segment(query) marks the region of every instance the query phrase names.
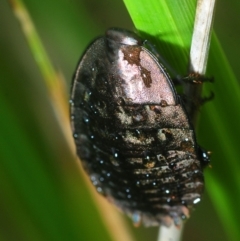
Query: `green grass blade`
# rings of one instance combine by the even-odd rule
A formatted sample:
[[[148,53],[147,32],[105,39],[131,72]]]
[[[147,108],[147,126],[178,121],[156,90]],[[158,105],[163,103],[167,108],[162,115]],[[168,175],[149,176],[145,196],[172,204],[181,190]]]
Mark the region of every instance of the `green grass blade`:
[[[146,37],[152,41],[158,48],[160,52],[169,62],[175,69],[181,73],[186,74],[189,55],[189,52],[193,27],[196,2],[187,0],[179,1],[170,0],[166,1],[151,0],[151,1],[144,0],[136,1],[126,0],[124,1],[137,30],[141,33],[143,37]]]

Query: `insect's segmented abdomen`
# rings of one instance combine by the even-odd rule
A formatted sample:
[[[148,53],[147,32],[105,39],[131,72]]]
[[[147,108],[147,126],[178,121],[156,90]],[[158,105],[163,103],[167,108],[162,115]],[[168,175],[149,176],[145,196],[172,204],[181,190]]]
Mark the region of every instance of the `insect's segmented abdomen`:
[[[76,141],[79,155],[94,184],[99,192],[105,195],[126,212],[131,213],[139,213],[152,223],[164,222],[164,218],[167,214],[174,218],[180,217],[184,218],[188,213],[183,206],[190,208],[200,197],[203,190],[203,177],[200,164],[196,157],[194,143],[194,132],[189,127],[187,118],[181,106],[145,105],[125,106],[123,102],[122,105],[115,105],[111,102],[99,101],[99,98],[95,98],[94,90],[84,87],[81,82],[82,88],[86,90],[82,101],[81,108],[74,106],[72,111],[75,117],[78,121],[74,123]]]

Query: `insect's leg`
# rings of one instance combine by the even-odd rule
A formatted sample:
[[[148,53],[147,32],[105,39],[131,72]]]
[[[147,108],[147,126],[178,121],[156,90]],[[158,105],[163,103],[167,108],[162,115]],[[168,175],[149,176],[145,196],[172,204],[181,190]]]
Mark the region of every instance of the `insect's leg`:
[[[190,73],[189,75],[182,78],[182,81],[186,82],[184,83],[197,84],[201,84],[205,82],[210,82],[210,83],[214,82],[214,78],[212,77],[210,77],[198,74],[199,73]]]
[[[181,94],[179,95],[185,105],[190,102],[193,106],[195,106],[194,108],[198,109],[201,106],[207,102],[213,100],[214,98],[214,93],[211,91],[209,95],[204,97],[201,97],[197,99],[193,100],[194,99],[189,99],[189,97],[183,94]]]
[[[179,78],[174,78],[173,81],[175,85],[183,84],[186,85],[190,84],[191,85],[197,85],[202,84],[205,82],[213,82],[214,80],[214,78],[212,77],[208,77],[201,75],[197,73],[192,73],[187,76],[180,79],[182,80],[179,80]],[[182,99],[183,99],[185,103],[190,102],[197,108],[205,103],[214,99],[214,93],[212,92],[210,92],[209,96],[197,98],[195,98],[194,102],[193,100],[189,100],[186,96],[182,95]]]
[[[199,100],[199,104],[202,105],[209,101],[213,100],[214,98],[214,93],[211,91],[209,95],[204,97],[201,97]]]
[[[178,76],[172,79],[172,80],[175,85],[188,84],[203,84],[205,82],[210,82],[210,83],[214,82],[214,78],[212,77],[210,77],[198,74],[199,73],[190,73],[189,75],[184,77]]]

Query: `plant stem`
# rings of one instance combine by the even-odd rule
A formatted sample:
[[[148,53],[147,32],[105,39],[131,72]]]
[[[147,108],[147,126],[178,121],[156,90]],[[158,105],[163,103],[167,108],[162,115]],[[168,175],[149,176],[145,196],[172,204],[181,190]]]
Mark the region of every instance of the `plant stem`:
[[[215,0],[198,0],[194,28],[190,52],[189,69],[189,73],[196,73],[202,76],[205,74],[206,70],[207,63],[210,44],[211,36],[213,21],[215,5]],[[198,108],[196,108],[196,104],[194,101],[195,99],[197,103],[201,98],[202,84],[186,84],[184,87],[184,94],[188,97],[188,101],[186,107],[192,121],[195,125],[197,120]]]

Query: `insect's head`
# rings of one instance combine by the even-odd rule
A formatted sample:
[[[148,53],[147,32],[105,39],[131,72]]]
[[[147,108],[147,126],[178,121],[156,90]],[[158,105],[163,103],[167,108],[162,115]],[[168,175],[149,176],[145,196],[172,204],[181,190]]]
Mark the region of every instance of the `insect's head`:
[[[142,43],[143,41],[134,33],[130,31],[121,29],[119,28],[111,28],[106,31],[106,36],[108,41],[113,41],[119,44],[130,45],[142,45]]]

